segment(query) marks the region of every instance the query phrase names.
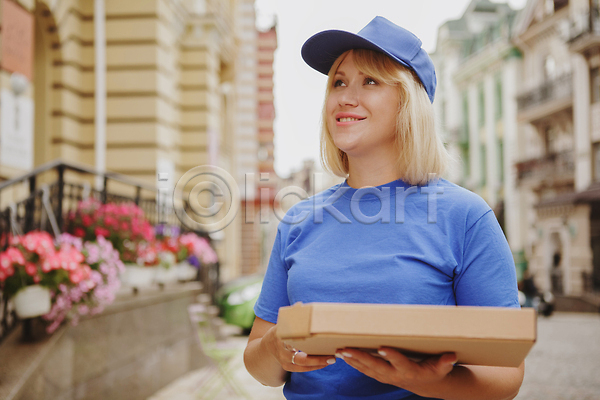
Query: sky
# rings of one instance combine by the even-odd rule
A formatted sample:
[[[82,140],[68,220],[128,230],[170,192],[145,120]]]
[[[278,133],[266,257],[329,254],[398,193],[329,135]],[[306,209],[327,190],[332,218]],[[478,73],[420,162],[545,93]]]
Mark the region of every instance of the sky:
[[[301,58],[300,50],[304,42],[315,33],[330,29],[339,29],[356,33],[376,16],[381,15],[412,32],[420,38],[424,49],[430,53],[435,50],[437,30],[445,21],[459,18],[464,12],[471,0],[256,0],[257,27],[265,29],[271,25],[274,15],[277,20],[278,48],[275,53],[274,72],[274,90],[276,117],[274,125],[275,137],[275,171],[281,177],[287,177],[292,171],[301,169],[304,159],[313,159],[319,164],[319,147],[320,115],[324,97],[326,76],[310,68]],[[524,7],[526,0],[491,1],[508,3],[516,10]]]

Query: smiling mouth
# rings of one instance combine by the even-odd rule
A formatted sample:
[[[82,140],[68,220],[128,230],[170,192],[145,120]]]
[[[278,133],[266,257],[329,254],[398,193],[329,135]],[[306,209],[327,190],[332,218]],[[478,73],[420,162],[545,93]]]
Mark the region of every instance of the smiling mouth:
[[[339,122],[346,122],[361,121],[367,118],[356,118],[348,117],[344,117],[342,118],[337,118],[336,120]]]

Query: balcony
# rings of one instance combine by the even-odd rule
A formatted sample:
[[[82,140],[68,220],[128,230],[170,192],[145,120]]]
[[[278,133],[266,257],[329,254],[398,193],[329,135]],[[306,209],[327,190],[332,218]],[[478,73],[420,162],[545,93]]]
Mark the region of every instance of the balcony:
[[[573,151],[566,151],[566,152],[550,154],[544,157],[532,159],[516,163],[517,170],[517,174],[519,182],[528,181],[534,183],[544,183],[548,184],[571,183],[574,179],[575,168]]]
[[[530,122],[558,112],[571,106],[572,102],[573,85],[571,73],[567,73],[550,81],[544,83],[531,91],[522,94],[517,98],[518,108],[518,117],[521,122]]]
[[[572,19],[569,28],[569,46],[572,51],[581,53],[585,53],[595,47],[600,47],[600,10],[594,8],[591,13],[589,12],[582,13]]]

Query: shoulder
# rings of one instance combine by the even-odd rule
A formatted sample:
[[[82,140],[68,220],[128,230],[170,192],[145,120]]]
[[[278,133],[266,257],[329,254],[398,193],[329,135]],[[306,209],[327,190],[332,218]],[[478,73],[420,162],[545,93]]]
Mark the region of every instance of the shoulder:
[[[444,179],[440,179],[437,184],[439,194],[437,198],[438,206],[438,210],[447,213],[451,216],[458,217],[464,220],[468,227],[475,223],[488,213],[493,212],[485,200],[477,194],[469,190]]]
[[[316,207],[322,207],[327,200],[336,196],[336,192],[340,189],[341,184],[337,184],[314,195],[301,200],[288,209],[284,216],[279,221],[279,231],[282,233],[287,233],[296,230],[305,228],[313,219]]]
[[[329,188],[306,198],[293,205],[286,213],[286,217],[295,217],[304,214],[309,213],[313,213],[314,211],[315,204],[322,204],[326,200],[332,198],[340,189],[342,185],[341,184],[337,184]]]

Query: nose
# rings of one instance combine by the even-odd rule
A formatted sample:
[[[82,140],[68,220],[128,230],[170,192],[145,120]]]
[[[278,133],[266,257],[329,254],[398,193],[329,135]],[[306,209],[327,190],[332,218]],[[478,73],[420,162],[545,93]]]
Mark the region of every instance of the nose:
[[[345,88],[340,94],[339,99],[338,97],[338,102],[340,106],[358,106],[358,91],[356,87],[351,84]]]

